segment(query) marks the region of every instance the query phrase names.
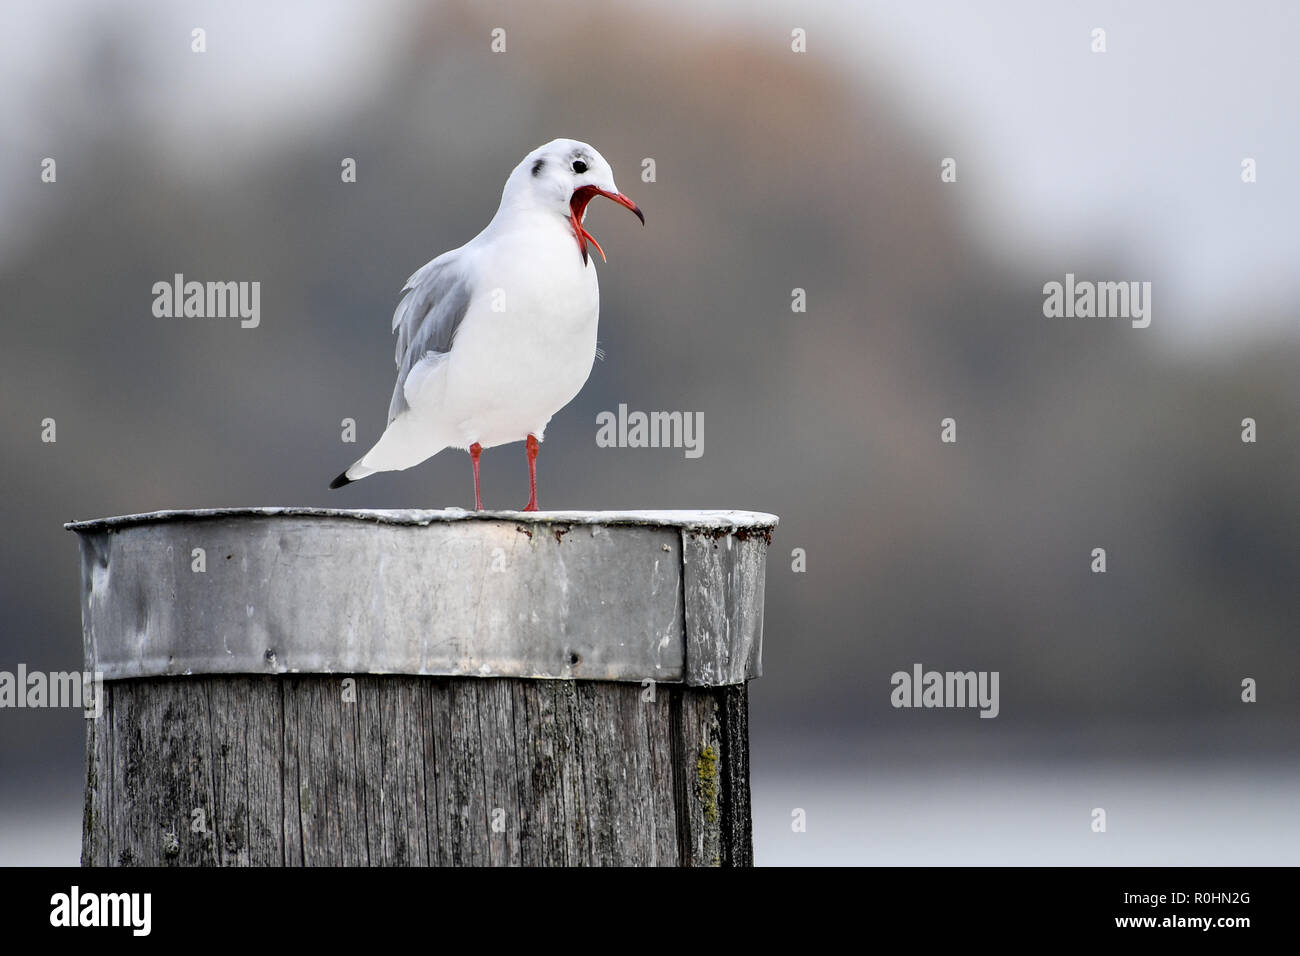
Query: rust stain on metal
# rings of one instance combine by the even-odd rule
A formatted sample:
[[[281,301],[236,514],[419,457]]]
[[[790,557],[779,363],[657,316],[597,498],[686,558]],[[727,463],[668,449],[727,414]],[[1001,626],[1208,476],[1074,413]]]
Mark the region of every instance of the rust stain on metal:
[[[701,537],[714,542],[714,549],[718,548],[716,542],[728,536],[734,536],[738,542],[745,542],[751,539],[762,539],[766,545],[770,546],[772,539],[772,527],[731,527],[692,528],[687,532],[692,538]]]

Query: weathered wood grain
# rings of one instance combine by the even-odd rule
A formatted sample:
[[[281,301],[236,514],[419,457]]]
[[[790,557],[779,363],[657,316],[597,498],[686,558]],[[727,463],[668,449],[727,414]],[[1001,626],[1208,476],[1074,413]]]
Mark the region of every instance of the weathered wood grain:
[[[706,687],[622,682],[372,675],[199,676],[106,681],[104,716],[89,723],[83,865],[385,865],[751,865],[752,859],[748,779],[746,686]]]

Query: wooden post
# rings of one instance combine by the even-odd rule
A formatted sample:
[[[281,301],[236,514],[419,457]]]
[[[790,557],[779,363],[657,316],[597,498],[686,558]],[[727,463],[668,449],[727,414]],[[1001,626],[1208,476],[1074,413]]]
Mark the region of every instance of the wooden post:
[[[172,512],[70,523],[80,538],[86,668],[103,675],[102,717],[89,721],[82,865],[751,865],[746,681],[760,675],[765,558],[776,517],[742,512],[557,513],[231,509]]]

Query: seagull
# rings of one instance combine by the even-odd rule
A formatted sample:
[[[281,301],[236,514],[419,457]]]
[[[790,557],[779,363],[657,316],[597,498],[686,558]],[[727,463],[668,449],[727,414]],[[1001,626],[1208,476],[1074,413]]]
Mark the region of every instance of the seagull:
[[[536,458],[550,418],[574,398],[589,377],[596,353],[599,294],[592,247],[606,260],[602,247],[583,226],[589,201],[601,195],[631,210],[645,224],[639,206],[616,188],[610,165],[590,144],[559,138],[529,153],[507,178],[498,210],[486,228],[469,242],[428,262],[408,279],[392,319],[398,373],[385,432],[370,450],[330,483],[333,490],[377,472],[409,469],[448,447],[468,450],[472,462],[476,510],[482,510],[478,463],[483,449],[525,440],[531,493],[524,511],[537,511]]]

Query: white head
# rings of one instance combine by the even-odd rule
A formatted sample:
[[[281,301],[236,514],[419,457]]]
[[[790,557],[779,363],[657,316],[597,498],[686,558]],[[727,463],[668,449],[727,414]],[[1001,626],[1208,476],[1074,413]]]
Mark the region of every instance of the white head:
[[[582,226],[588,203],[599,194],[628,208],[645,224],[644,214],[632,200],[617,190],[609,163],[590,145],[570,139],[556,139],[532,151],[512,172],[503,191],[501,207],[541,209],[553,212],[570,223],[585,264],[589,241],[605,259],[603,251],[594,238]]]

